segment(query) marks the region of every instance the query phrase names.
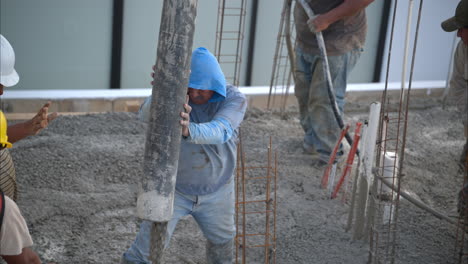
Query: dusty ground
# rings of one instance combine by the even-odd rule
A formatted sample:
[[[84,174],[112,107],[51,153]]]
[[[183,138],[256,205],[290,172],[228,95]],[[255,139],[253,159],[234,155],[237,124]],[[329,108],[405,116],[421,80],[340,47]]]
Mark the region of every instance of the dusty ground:
[[[145,135],[145,125],[136,120],[136,115],[131,113],[111,113],[107,114],[61,117],[54,121],[51,126],[39,135],[15,144],[11,152],[15,162],[20,189],[19,205],[28,222],[35,244],[35,248],[44,261],[60,263],[84,263],[115,264],[133,240],[138,229],[138,221],[135,215],[136,193],[141,167]],[[352,241],[352,235],[344,231],[349,205],[337,200],[328,199],[324,190],[319,187],[322,172],[310,167],[310,156],[302,153],[301,144],[303,133],[298,122],[296,113],[291,112],[285,120],[276,114],[250,109],[242,126],[242,136],[248,164],[259,165],[267,163],[265,155],[270,135],[273,139],[273,148],[278,154],[278,178],[277,263],[365,263],[368,256],[368,244],[362,241]],[[448,215],[455,216],[455,198],[462,181],[456,162],[461,151],[463,140],[460,116],[454,109],[443,110],[433,105],[419,108],[410,112],[404,180],[402,186],[427,204]],[[453,263],[455,238],[455,228],[403,200],[400,204],[399,230],[397,263]],[[204,240],[192,217],[179,222],[166,257],[167,263],[204,263]],[[367,117],[367,113],[350,109],[345,120],[352,124]],[[251,258],[257,259],[254,252]]]

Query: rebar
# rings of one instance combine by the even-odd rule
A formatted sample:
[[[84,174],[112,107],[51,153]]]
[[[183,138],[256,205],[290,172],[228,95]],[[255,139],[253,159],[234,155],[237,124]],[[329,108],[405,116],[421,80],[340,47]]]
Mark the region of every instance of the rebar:
[[[277,36],[277,40],[273,62],[269,93],[267,104],[267,108],[270,109],[278,107],[275,103],[277,97],[279,97],[279,107],[282,115],[284,114],[289,94],[289,89],[293,82],[294,77],[293,72],[294,62],[293,41],[294,37],[291,33],[294,25],[291,21],[292,0],[284,0],[281,16],[279,28]]]
[[[242,61],[243,44],[245,27],[246,7],[247,0],[229,1],[230,6],[226,6],[226,0],[218,0],[218,11],[215,44],[215,50],[214,54],[222,68],[225,75],[226,80],[235,86],[239,86],[240,78],[240,72]],[[236,28],[228,28],[226,21],[229,16],[229,22],[238,19],[235,22]],[[227,41],[231,45],[224,45]],[[231,58],[228,60],[223,60],[227,57]],[[238,4],[238,7],[233,5]]]
[[[394,119],[388,111],[388,102],[387,93],[389,70],[389,66],[391,59],[391,53],[397,6],[397,1],[395,1],[392,24],[390,43],[388,55],[386,78],[385,87],[382,97],[382,106],[379,125],[379,140],[376,161],[376,167],[382,176],[389,172],[391,173],[391,186],[390,191],[383,188],[383,181],[376,177],[374,177],[369,206],[368,215],[370,247],[369,254],[369,263],[395,263],[396,245],[398,226],[398,219],[400,195],[402,189],[401,180],[404,175],[403,171],[404,166],[406,139],[408,124],[408,114],[413,75],[421,17],[422,13],[423,0],[420,0],[418,15],[414,39],[409,81],[408,89],[405,89],[404,80],[402,82],[398,110]],[[389,165],[387,160],[390,160],[391,165]]]
[[[236,248],[236,259],[235,263],[251,263],[253,258],[258,263],[258,254],[251,254],[247,255],[249,249],[263,248],[263,263],[267,264],[276,263],[276,235],[277,195],[277,155],[275,151],[273,160],[272,138],[267,149],[267,157],[266,166],[246,166],[244,149],[242,145],[242,136],[240,135],[236,177],[236,221],[237,231],[235,240]],[[259,177],[248,177],[248,173],[260,173],[266,175]],[[247,221],[247,216],[251,216],[252,221]],[[250,249],[249,253],[256,253]],[[259,224],[264,221],[263,225]]]

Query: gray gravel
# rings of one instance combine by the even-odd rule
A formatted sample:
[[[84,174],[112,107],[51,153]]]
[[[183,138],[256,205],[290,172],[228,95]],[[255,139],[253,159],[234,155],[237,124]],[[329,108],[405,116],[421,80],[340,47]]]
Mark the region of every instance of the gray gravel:
[[[17,143],[11,151],[16,167],[20,190],[19,205],[28,223],[35,243],[34,248],[45,262],[66,263],[118,263],[120,256],[132,242],[138,229],[138,220],[135,215],[137,185],[142,165],[146,126],[138,121],[134,113],[110,113],[93,115],[59,117],[43,133]],[[266,153],[270,135],[273,140],[273,148],[278,154],[278,176],[277,263],[365,263],[368,256],[368,244],[364,241],[353,241],[351,234],[344,232],[349,206],[338,200],[330,200],[319,186],[322,173],[310,166],[310,156],[303,154],[301,147],[303,134],[295,113],[291,112],[285,120],[275,113],[250,109],[242,126],[242,138],[248,164],[255,166],[266,164]],[[455,215],[455,196],[463,180],[456,163],[463,144],[462,126],[458,119],[460,115],[454,109],[444,110],[438,107],[430,107],[425,109],[415,110],[410,113],[405,169],[406,175],[402,186],[427,204],[448,215]],[[456,229],[402,200],[400,213],[397,263],[453,263]],[[204,239],[192,217],[180,221],[165,257],[167,263],[204,263]],[[346,121],[352,124],[367,117],[367,113],[353,112],[346,117]],[[249,254],[250,263],[260,262],[263,252],[250,249]],[[262,191],[261,185],[251,185],[250,196]],[[262,218],[257,217],[249,221],[250,226],[261,224]]]

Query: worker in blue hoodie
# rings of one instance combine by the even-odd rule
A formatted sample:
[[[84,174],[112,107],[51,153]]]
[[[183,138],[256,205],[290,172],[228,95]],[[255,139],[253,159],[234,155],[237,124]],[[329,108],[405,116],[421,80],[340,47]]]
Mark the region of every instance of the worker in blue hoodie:
[[[247,105],[245,96],[234,86],[227,84],[223,73],[215,57],[206,49],[201,47],[193,51],[188,92],[189,102],[184,105],[186,112],[181,113],[182,138],[178,167],[174,205],[174,212],[172,218],[168,223],[166,245],[167,246],[177,223],[182,216],[192,215],[200,227],[207,240],[207,263],[226,264],[232,264],[235,232],[234,216],[235,212],[234,181],[233,177],[236,164],[236,160],[238,129],[244,117]],[[149,254],[151,222],[143,221],[136,239],[129,249],[123,254],[122,263],[151,263],[148,259]],[[144,102],[140,108],[139,117],[142,121],[148,122],[151,99],[151,95]]]

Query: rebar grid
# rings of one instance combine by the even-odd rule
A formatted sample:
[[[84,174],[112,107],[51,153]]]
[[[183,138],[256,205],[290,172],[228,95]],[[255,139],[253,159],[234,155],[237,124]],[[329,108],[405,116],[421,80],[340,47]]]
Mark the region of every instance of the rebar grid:
[[[253,262],[257,263],[262,262],[266,264],[276,263],[276,245],[277,185],[277,153],[275,152],[273,158],[272,143],[271,136],[267,153],[267,166],[246,166],[245,158],[245,154],[242,143],[242,136],[240,136],[240,141],[238,146],[236,178],[236,236],[235,240],[236,250],[236,259],[235,264],[240,263],[244,264]],[[262,252],[258,251],[263,248]]]
[[[275,54],[273,60],[272,73],[270,81],[270,86],[267,107],[269,109],[277,107],[276,98],[278,95],[279,99],[279,107],[282,114],[284,114],[285,109],[289,93],[289,89],[293,82],[294,74],[293,76],[294,58],[293,47],[294,45],[292,39],[295,39],[294,34],[294,23],[291,19],[291,12],[293,5],[293,0],[285,0],[281,14],[281,18],[277,38],[277,42],[275,50]]]
[[[385,178],[386,172],[391,174],[390,177],[392,184],[392,188],[386,190],[383,186],[383,183],[375,176],[372,188],[369,205],[369,237],[370,241],[369,256],[369,263],[395,263],[396,243],[398,231],[398,213],[400,197],[401,183],[401,179],[404,175],[403,171],[403,167],[405,155],[406,135],[408,124],[408,111],[418,36],[422,10],[423,0],[420,0],[413,50],[408,90],[407,88],[406,92],[404,86],[401,87],[397,113],[390,113],[388,110],[387,90],[394,30],[396,13],[398,1],[396,0],[393,14],[390,44],[388,55],[385,87],[382,97],[382,105],[379,126],[379,136],[380,140],[377,145],[376,172]],[[391,156],[390,161],[386,161],[387,155]],[[390,166],[391,171],[388,170]]]
[[[218,0],[218,11],[215,44],[215,50],[214,54],[224,72],[226,80],[235,86],[239,86],[240,78],[240,72],[242,61],[243,43],[244,37],[246,10],[246,6],[247,0],[232,0],[228,1],[231,6],[226,6],[226,0]],[[225,24],[233,24],[237,26],[234,28],[225,28]]]
[[[377,145],[376,166],[377,174],[390,179],[392,183],[392,188],[385,188],[382,182],[375,176],[373,182],[368,209],[368,229],[370,242],[369,257],[369,263],[395,263],[396,243],[398,231],[398,218],[401,184],[401,180],[404,175],[403,168],[405,155],[406,135],[408,124],[408,113],[416,50],[423,3],[423,0],[420,0],[417,22],[414,41],[408,90],[402,85],[400,92],[400,97],[398,105],[398,109],[396,113],[389,113],[389,101],[387,97],[388,78],[391,59],[396,12],[398,1],[396,0],[394,6],[390,40],[387,64],[385,87],[381,100],[382,104],[379,125],[379,141]]]

